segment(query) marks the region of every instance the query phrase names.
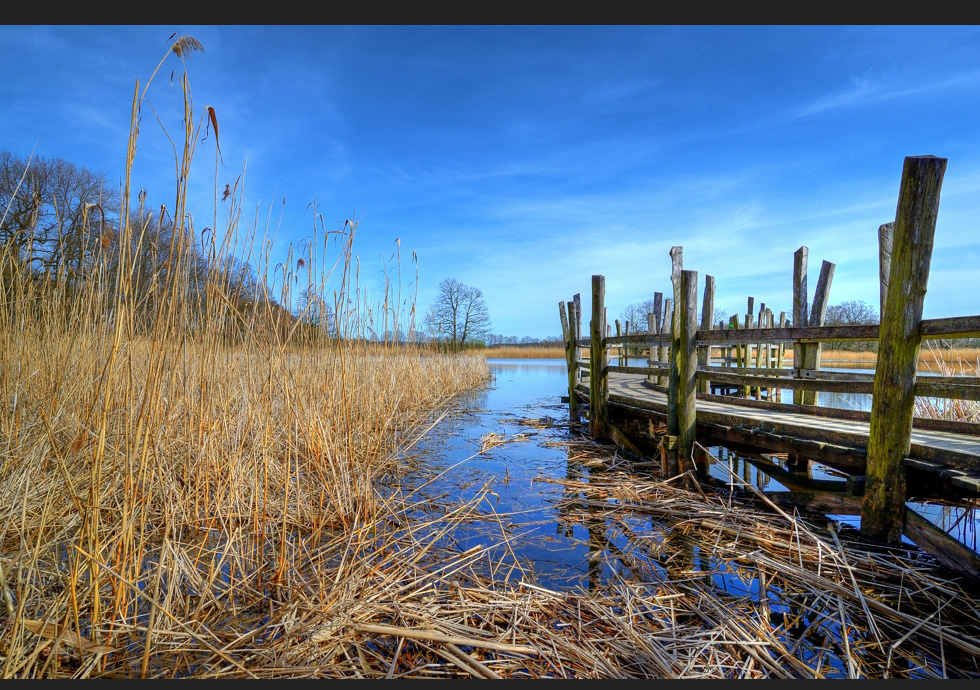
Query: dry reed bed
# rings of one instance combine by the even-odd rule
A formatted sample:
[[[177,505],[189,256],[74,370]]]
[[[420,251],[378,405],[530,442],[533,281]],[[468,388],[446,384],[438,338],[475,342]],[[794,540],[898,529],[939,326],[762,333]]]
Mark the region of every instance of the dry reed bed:
[[[453,395],[487,379],[482,358],[425,356],[400,349],[383,353],[349,344],[290,346],[237,309],[216,256],[203,313],[182,301],[186,286],[175,280],[155,287],[153,319],[141,323],[135,316],[150,294],[137,294],[122,248],[114,288],[107,268],[71,291],[67,280],[38,280],[19,255],[0,253],[0,492],[0,677],[72,677],[767,677],[820,675],[824,657],[844,659],[852,675],[902,675],[906,660],[922,673],[975,674],[976,605],[961,588],[909,554],[887,555],[820,537],[802,522],[735,505],[673,482],[636,481],[633,477],[568,482],[563,514],[598,531],[613,527],[627,535],[627,548],[601,548],[589,557],[620,575],[588,592],[555,592],[512,580],[489,556],[496,543],[462,553],[452,547],[451,531],[468,520],[486,520],[479,496],[428,521],[414,494],[381,493],[375,483]],[[721,597],[687,555],[695,551],[715,564],[733,563],[765,578],[767,597]],[[176,219],[185,222],[184,195],[196,134],[184,71],[184,149],[178,167]],[[802,644],[765,616],[786,601],[788,629],[806,625],[800,639],[822,635],[820,649],[805,657]],[[144,90],[134,100],[128,167],[132,163]],[[347,246],[338,305],[358,294],[350,282]],[[220,325],[242,321],[241,345],[230,346]],[[201,44],[182,36],[171,49],[182,60]],[[168,258],[172,277],[190,257]],[[110,248],[113,235],[105,233],[97,245]],[[146,231],[125,226],[126,238]],[[635,516],[658,522],[637,526]],[[129,197],[129,167],[122,198]]]
[[[494,544],[459,553],[440,540],[467,519],[487,519],[479,510],[483,495],[464,505],[448,506],[445,517],[431,522],[396,520],[363,527],[347,544],[341,537],[317,548],[319,578],[338,581],[333,589],[313,580],[303,583],[306,596],[269,607],[269,619],[253,634],[224,632],[209,649],[172,625],[167,637],[172,647],[158,649],[155,666],[163,676],[182,666],[202,677],[453,678],[828,678],[977,677],[980,652],[980,609],[972,591],[911,549],[882,550],[859,542],[851,533],[823,529],[755,498],[702,488],[686,477],[665,481],[611,473],[562,481],[566,496],[558,507],[567,520],[587,526],[598,546],[588,557],[607,576],[589,591],[556,591],[511,578],[486,558]],[[391,514],[412,513],[412,495],[390,499]]]
[[[537,359],[565,359],[565,352],[562,346],[546,346],[516,347],[502,346],[471,351],[476,355],[481,355],[490,358],[514,358]]]
[[[920,370],[941,373],[940,369],[945,366],[951,373],[942,375],[976,375],[980,368],[980,349],[966,348],[941,348],[932,345],[930,341],[925,341],[920,351],[919,362]],[[472,353],[495,358],[530,358],[565,359],[564,349],[560,347],[495,347],[482,350],[476,350]],[[842,361],[868,363],[876,362],[877,352],[837,350],[825,349],[822,354],[822,361],[827,362]],[[712,348],[711,357],[720,358],[724,352],[718,348]],[[791,362],[793,357],[791,349],[786,349],[783,360]]]
[[[394,463],[394,457],[452,397],[489,379],[483,360],[396,349],[385,353],[344,344],[309,347],[223,346],[214,339],[124,337],[92,320],[63,331],[53,326],[67,305],[29,285],[21,286],[42,309],[37,315],[5,311],[0,323],[0,461],[0,592],[4,601],[0,667],[3,677],[139,675],[160,667],[175,639],[191,639],[212,652],[225,645],[229,636],[263,637],[272,606],[294,607],[314,589],[333,592],[347,577],[327,580],[320,569],[333,543],[346,550],[353,536],[391,515],[391,508],[376,497],[375,480]],[[197,675],[199,666],[168,665],[168,673]]]
[[[850,529],[839,533],[785,512],[756,492],[734,499],[728,491],[711,491],[683,478],[664,482],[621,475],[566,483],[566,501],[560,508],[570,520],[577,516],[585,524],[609,524],[626,544],[605,549],[600,556],[627,581],[646,583],[647,616],[629,634],[647,641],[641,645],[631,636],[628,647],[660,650],[656,676],[759,677],[843,677],[866,678],[909,677],[977,677],[980,673],[980,604],[975,583],[958,579],[915,549],[883,549],[861,542]]]

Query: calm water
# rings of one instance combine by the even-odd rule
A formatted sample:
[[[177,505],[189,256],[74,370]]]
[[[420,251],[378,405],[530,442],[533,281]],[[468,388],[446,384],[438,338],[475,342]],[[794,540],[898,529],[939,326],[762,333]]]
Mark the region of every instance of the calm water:
[[[568,406],[560,398],[567,395],[567,375],[563,360],[489,359],[493,383],[466,396],[421,444],[412,450],[415,470],[398,480],[403,487],[421,486],[419,496],[429,499],[433,517],[450,502],[481,497],[479,515],[449,536],[464,550],[478,545],[501,544],[495,555],[509,577],[531,579],[546,587],[586,586],[612,574],[602,560],[588,558],[598,550],[624,546],[601,520],[588,525],[567,523],[554,507],[566,489],[550,480],[565,480],[589,472],[576,461],[583,450],[568,445]],[[709,450],[719,459],[711,466],[711,475],[730,482],[728,468],[747,482],[766,490],[844,490],[845,475],[814,462],[806,473],[792,473],[772,457],[739,453],[715,446]],[[959,538],[976,549],[976,520],[960,511],[916,504],[914,508],[945,528],[958,520]],[[855,409],[870,409],[869,396],[845,396],[833,394],[817,402]],[[482,441],[491,433],[508,441],[481,453]],[[840,522],[857,526],[859,517],[833,516]],[[636,525],[637,529],[653,529],[648,522]],[[426,508],[420,507],[419,519],[425,519]]]
[[[547,587],[580,586],[609,573],[587,557],[596,548],[588,527],[564,524],[554,506],[564,488],[547,480],[566,480],[576,464],[563,444],[568,438],[567,426],[554,428],[553,423],[568,423],[567,404],[560,403],[561,395],[567,395],[567,376],[563,360],[489,359],[494,380],[490,385],[461,399],[456,411],[418,446],[418,473],[408,481],[428,482],[433,474],[446,473],[425,486],[421,493],[431,499],[435,512],[441,504],[482,496],[481,517],[456,530],[451,538],[463,549],[507,541],[497,549],[493,560],[503,563],[502,573],[518,580],[525,578]],[[481,453],[482,438],[496,433],[508,441]],[[543,420],[548,426],[536,424],[534,420]]]
[[[479,561],[492,581],[528,582],[551,589],[592,589],[608,582],[655,583],[670,580],[698,579],[720,596],[759,596],[759,579],[733,562],[719,561],[687,540],[682,530],[667,529],[647,516],[606,518],[579,508],[574,516],[563,516],[556,505],[567,490],[557,482],[567,479],[586,480],[602,475],[602,469],[591,470],[579,463],[597,454],[593,446],[578,445],[568,426],[568,406],[560,398],[567,395],[567,376],[563,360],[488,360],[495,379],[491,384],[460,399],[452,412],[405,457],[408,469],[392,482],[393,490],[414,494],[415,510],[409,520],[438,526],[443,514],[461,501],[476,500],[479,506],[468,520],[440,538],[440,544],[464,551],[477,546],[493,546],[488,558]],[[801,477],[772,470],[773,458],[737,454],[718,447],[710,449],[718,458],[711,472],[726,480],[730,475],[721,466],[728,467],[745,481],[769,490],[785,490]],[[801,660],[823,659],[823,672],[829,677],[848,675],[843,658],[828,647],[826,636],[814,642],[807,635],[793,642]],[[777,616],[791,615],[795,600],[790,592],[785,600],[772,585],[768,591],[770,610]],[[844,476],[814,463],[807,475],[808,481],[826,482],[842,490]],[[833,640],[844,635],[831,615],[822,623]],[[508,442],[480,452],[489,434],[497,434]],[[566,498],[578,500],[577,489],[566,489],[575,493]],[[818,619],[804,621],[812,627]]]

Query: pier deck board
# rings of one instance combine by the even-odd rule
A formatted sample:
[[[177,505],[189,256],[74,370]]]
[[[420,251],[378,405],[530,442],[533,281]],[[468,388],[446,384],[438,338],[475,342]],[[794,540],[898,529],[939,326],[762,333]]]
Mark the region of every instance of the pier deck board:
[[[854,471],[863,468],[870,427],[869,422],[840,419],[802,413],[745,407],[741,405],[698,399],[696,411],[698,426],[733,428],[745,435],[760,440],[777,437],[808,443],[816,450],[822,445],[835,446],[831,452],[841,457],[840,465]],[[917,429],[913,429],[909,459],[916,467],[942,472],[948,470],[963,477],[962,487],[977,486],[971,475],[980,475],[980,436]],[[667,415],[668,403],[666,394],[652,389],[645,384],[645,377],[612,372],[609,377],[609,404],[622,409],[646,410],[660,416]],[[578,389],[584,393],[588,390],[580,385]]]

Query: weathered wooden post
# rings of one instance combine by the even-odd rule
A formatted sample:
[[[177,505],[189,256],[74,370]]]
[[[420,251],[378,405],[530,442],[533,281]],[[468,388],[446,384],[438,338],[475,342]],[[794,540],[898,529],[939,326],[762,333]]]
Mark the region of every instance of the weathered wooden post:
[[[715,288],[715,280],[713,276],[706,275],[702,308],[700,328],[703,330],[711,330],[713,327],[713,319]],[[707,367],[710,362],[710,358],[711,344],[699,348],[697,359],[698,366]],[[706,378],[697,382],[697,388],[698,392],[708,393],[710,381]]]
[[[673,299],[664,299],[664,310],[660,327],[660,334],[670,334],[672,329],[673,307]],[[658,348],[658,356],[661,363],[669,363],[670,344]],[[657,380],[657,386],[669,385],[669,377],[659,376]]]
[[[663,295],[659,292],[654,292],[653,311],[647,313],[647,326],[649,334],[659,334],[661,331],[661,318]],[[648,349],[648,366],[653,366],[655,362],[659,364],[660,358],[660,346],[650,346]],[[649,374],[646,380],[650,383],[656,382],[659,386],[659,377]]]
[[[776,369],[782,369],[783,367],[785,355],[785,343],[779,344],[777,349],[776,364]],[[786,327],[786,312],[781,310],[778,327],[781,329]],[[776,401],[781,403],[782,394],[782,390],[780,387],[776,392]]]
[[[663,294],[659,292],[654,292],[654,309],[653,313],[654,319],[654,332],[658,335],[662,333],[663,317]],[[656,360],[658,364],[662,361],[663,349],[659,344],[656,348]],[[656,378],[657,385],[661,385],[661,379],[658,375]],[[654,352],[653,347],[651,349],[651,356]]]
[[[622,358],[623,348],[622,343],[616,345],[617,349],[617,365],[623,365],[624,362]],[[618,337],[625,334],[622,329],[622,326],[618,318],[614,320],[615,328],[615,336]],[[610,361],[612,361],[611,348],[614,346],[610,346]]]
[[[829,300],[830,289],[835,269],[835,264],[823,260],[808,320],[808,326],[815,327],[824,325],[827,308]],[[810,370],[819,370],[820,363],[821,343],[808,343],[804,349],[804,357],[803,368]],[[802,401],[806,405],[816,405],[817,391],[804,391]]]
[[[807,270],[808,248],[802,245],[794,254],[793,295],[793,309],[792,326],[798,328],[806,327],[808,323],[808,311]],[[796,340],[793,345],[794,373],[794,378],[803,378],[803,365],[805,345]],[[799,405],[803,403],[803,390],[793,389],[793,403]]]
[[[581,374],[581,370],[578,363],[580,352],[577,342],[582,339],[582,312],[581,297],[580,293],[576,293],[573,298],[574,315],[573,330],[576,344],[575,349],[576,371],[576,384]]]
[[[879,350],[874,382],[868,451],[867,480],[862,506],[861,531],[866,537],[891,544],[900,544],[903,528],[906,494],[906,480],[902,460],[909,453],[918,355],[921,342],[920,324],[929,271],[941,190],[947,159],[933,156],[905,158],[895,221],[887,292],[879,330]]]
[[[676,417],[676,424],[678,443],[678,470],[681,474],[693,468],[692,460],[696,435],[697,352],[696,335],[698,327],[697,308],[697,271],[682,270],[680,278],[679,302],[675,307],[676,322],[678,327],[678,335],[676,339],[677,357],[672,358],[671,378],[676,381],[676,407],[670,417]],[[674,366],[677,370],[675,375]]]
[[[569,402],[569,415],[572,420],[577,421],[579,416],[576,390],[577,378],[577,371],[575,335],[574,320],[575,322],[574,303],[559,302],[559,309],[564,341],[568,376]]]
[[[734,367],[732,368],[741,366],[741,347],[737,342],[729,347],[730,355],[732,360],[729,366]],[[739,323],[739,318],[737,314],[730,315],[728,328],[732,330],[737,330],[740,328]]]
[[[590,435],[596,439],[609,438],[608,422],[608,365],[605,339],[607,329],[604,302],[605,285],[603,275],[592,275],[592,318],[590,326]]]
[[[879,314],[883,316],[887,297],[894,232],[894,222],[879,225],[878,235],[879,239],[880,295]]]
[[[749,296],[747,300],[747,312],[745,316],[744,329],[754,329],[754,318],[753,314],[754,304],[754,297]],[[743,346],[744,349],[743,366],[747,368],[751,367],[752,357],[752,350],[751,345],[747,341]],[[749,398],[753,390],[751,386],[745,385],[743,388],[742,397]]]
[[[758,369],[764,367],[765,358],[764,354],[765,344],[759,340],[756,344],[755,367]],[[764,302],[761,302],[756,325],[756,328],[761,329],[766,328],[765,319],[766,308]],[[762,399],[763,389],[761,386],[754,389],[754,396],[756,400]]]
[[[679,355],[679,345],[680,331],[679,322],[682,313],[680,301],[681,283],[681,276],[683,269],[683,248],[679,246],[673,246],[670,251],[672,266],[671,278],[673,293],[673,312],[671,320],[671,343],[668,356],[670,368],[668,378],[668,409],[676,408],[678,384],[677,375],[678,370],[677,359]],[[677,427],[668,423],[668,434],[677,436]]]

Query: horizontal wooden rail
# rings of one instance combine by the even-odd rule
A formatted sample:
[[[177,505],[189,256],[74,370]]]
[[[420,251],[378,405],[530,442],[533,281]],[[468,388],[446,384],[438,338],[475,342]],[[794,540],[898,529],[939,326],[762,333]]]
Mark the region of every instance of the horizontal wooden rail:
[[[717,383],[766,388],[782,388],[794,390],[859,393],[871,394],[873,387],[873,381],[840,381],[823,379],[803,378],[791,378],[772,376],[759,376],[740,374],[724,374],[715,372],[697,371],[697,377]]]
[[[921,320],[920,333],[922,338],[934,339],[939,338],[963,338],[980,337],[980,315],[973,316],[955,317],[940,319]]]
[[[798,369],[771,369],[711,367],[699,367],[696,374],[697,379],[732,385],[823,392],[833,392],[859,394],[871,394],[873,390],[874,375],[838,372],[804,371],[802,377],[798,377]],[[929,376],[918,378],[915,383],[914,395],[920,397],[980,401],[980,378],[958,376],[952,377]],[[611,365],[604,368],[607,373],[662,376],[669,373],[669,365],[659,366],[629,366]],[[579,360],[579,367],[584,370],[589,370],[588,360]]]
[[[730,344],[781,344],[831,342],[877,341],[879,337],[879,325],[845,325],[836,326],[698,330],[696,336],[698,346],[720,346]],[[921,321],[921,338],[928,339],[980,337],[980,315],[928,320]],[[630,335],[610,336],[603,339],[605,345],[623,345],[636,347],[669,346],[671,338],[670,333],[654,334],[648,332]],[[576,345],[587,348],[591,342],[588,337],[576,340]]]

